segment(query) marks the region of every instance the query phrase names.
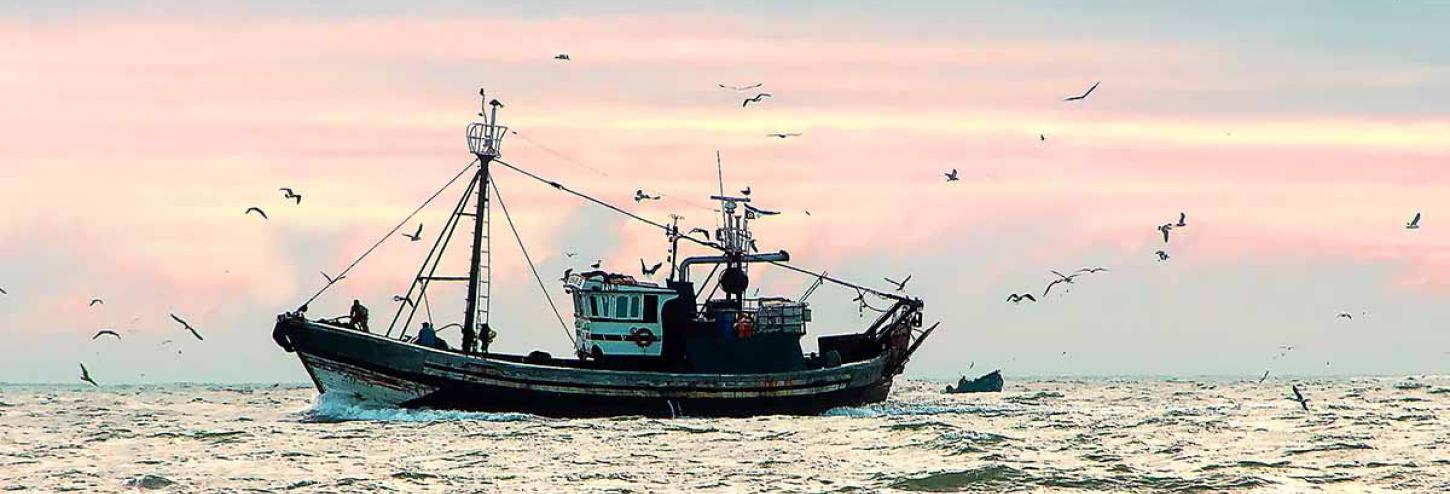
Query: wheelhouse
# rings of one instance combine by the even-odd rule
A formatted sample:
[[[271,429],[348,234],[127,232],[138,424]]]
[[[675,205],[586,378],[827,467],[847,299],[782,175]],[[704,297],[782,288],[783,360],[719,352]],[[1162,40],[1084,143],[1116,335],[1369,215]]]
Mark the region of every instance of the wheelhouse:
[[[662,310],[666,303],[678,297],[678,292],[651,282],[636,280],[631,276],[595,271],[570,276],[565,282],[566,290],[571,294],[574,304],[576,352],[582,357],[586,356],[601,359],[611,357],[661,357],[663,350],[664,327]]]

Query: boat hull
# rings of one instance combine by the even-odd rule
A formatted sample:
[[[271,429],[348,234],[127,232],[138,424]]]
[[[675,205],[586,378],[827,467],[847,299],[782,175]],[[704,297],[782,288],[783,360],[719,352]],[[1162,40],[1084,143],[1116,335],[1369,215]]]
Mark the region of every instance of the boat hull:
[[[824,369],[770,374],[708,374],[610,370],[524,363],[442,351],[336,326],[295,318],[282,318],[273,335],[283,347],[296,352],[320,392],[341,394],[383,406],[528,413],[556,417],[591,417],[629,415],[658,416],[746,416],[780,414],[817,414],[834,407],[863,405],[885,400],[893,381],[884,357]]]

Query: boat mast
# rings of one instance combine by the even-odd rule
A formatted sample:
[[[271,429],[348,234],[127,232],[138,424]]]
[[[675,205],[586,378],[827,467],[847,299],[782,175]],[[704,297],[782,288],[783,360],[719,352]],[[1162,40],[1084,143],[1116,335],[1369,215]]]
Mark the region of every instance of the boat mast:
[[[474,229],[464,322],[462,330],[462,350],[466,353],[487,352],[489,341],[488,319],[490,302],[491,282],[489,236],[487,231],[489,226],[488,189],[490,163],[498,157],[502,139],[507,129],[497,125],[497,110],[503,106],[498,100],[487,100],[484,89],[480,89],[481,109],[478,115],[483,121],[471,123],[467,129],[467,140],[470,150],[481,163],[474,179],[474,189],[478,195],[474,214]]]

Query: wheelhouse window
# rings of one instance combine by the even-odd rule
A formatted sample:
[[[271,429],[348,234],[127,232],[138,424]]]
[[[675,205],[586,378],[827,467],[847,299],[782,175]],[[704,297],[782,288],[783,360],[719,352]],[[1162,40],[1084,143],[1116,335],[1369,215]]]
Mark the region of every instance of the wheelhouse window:
[[[612,317],[620,319],[629,318],[630,311],[629,310],[629,299],[632,297],[625,295],[615,297],[615,303],[614,314]]]
[[[636,320],[641,319],[641,296],[630,296],[630,318]]]
[[[589,306],[589,317],[596,317],[600,315],[597,302],[597,297],[593,296],[588,296]]]

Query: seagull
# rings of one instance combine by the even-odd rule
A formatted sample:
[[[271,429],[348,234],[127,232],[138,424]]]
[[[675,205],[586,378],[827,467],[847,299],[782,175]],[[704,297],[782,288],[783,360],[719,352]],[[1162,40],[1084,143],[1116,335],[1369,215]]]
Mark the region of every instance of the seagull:
[[[1410,222],[1406,224],[1405,229],[1419,229],[1419,224],[1421,217],[1421,213],[1417,212],[1413,219]]]
[[[572,258],[576,256],[578,252],[569,251],[564,252],[566,258]]]
[[[1023,299],[1035,302],[1038,300],[1031,294],[1029,293],[1018,294],[1014,293],[1009,295],[1007,301],[1015,304],[1020,303]]]
[[[760,216],[769,216],[778,215],[780,211],[774,211],[762,209],[754,207],[749,204],[745,204],[744,208],[749,213]]]
[[[192,335],[200,341],[204,341],[203,337],[188,323],[174,314],[169,314],[172,319],[178,323],[179,323],[186,329],[190,331]]]
[[[558,60],[567,61],[571,60],[570,56],[568,54],[562,53],[555,56],[554,59]]]
[[[1063,100],[1066,102],[1077,101],[1085,99],[1089,95],[1097,88],[1101,81],[1094,83],[1087,91],[1080,95],[1076,96],[1068,97]]]
[[[1039,134],[1039,140],[1043,142],[1045,142],[1046,138],[1045,139],[1045,134]]]
[[[334,284],[340,281],[346,277],[345,275],[338,276],[337,278],[333,278],[326,273],[320,271],[320,274],[327,280],[329,285]]]
[[[602,264],[602,258],[591,265],[591,268],[596,269],[600,269],[600,268]]]
[[[95,334],[92,338],[92,340],[95,340],[101,336],[106,335],[113,336],[120,340],[120,335],[113,330],[107,329],[102,329]]]
[[[746,98],[742,103],[742,109],[752,102],[756,103],[760,103],[763,98],[771,97],[772,95],[768,93],[760,93],[755,96],[750,98]]]
[[[749,196],[752,192],[752,190],[750,186],[745,187],[747,188],[741,190],[742,195],[747,196]]]
[[[1292,398],[1300,404],[1304,411],[1310,411],[1307,405],[1308,399],[1304,397],[1297,386],[1298,385],[1292,385],[1292,389],[1295,396],[1296,397]]]
[[[410,306],[416,306],[414,302],[408,297],[397,295],[393,295],[392,300],[396,302],[402,302]]]
[[[959,180],[958,173],[957,169],[953,168],[950,172],[944,174],[946,178],[946,181],[950,182]]]
[[[295,204],[299,204],[302,199],[302,195],[295,193],[293,189],[287,187],[283,187],[278,190],[284,192],[284,199],[293,199]]]
[[[794,137],[802,135],[801,133],[798,132],[794,133],[775,133],[767,134],[768,137],[775,137],[783,139],[790,137]]]
[[[8,292],[2,288],[0,288],[0,294],[8,294]]]
[[[647,194],[642,190],[636,190],[634,197],[634,202],[640,202],[646,200],[659,200],[661,197],[657,195],[652,196]]]
[[[265,219],[269,219],[266,213],[261,209],[257,207],[250,207],[243,213],[248,214],[255,212]]]
[[[104,305],[104,301],[103,300],[98,298],[94,298],[89,302],[88,307],[90,306],[94,306],[98,304],[100,304]]]
[[[651,277],[660,269],[663,263],[662,262],[658,262],[651,267],[646,267],[644,260],[640,258],[640,263],[642,272],[644,276]]]
[[[1158,250],[1154,253],[1158,256],[1158,261],[1165,261],[1171,258],[1164,250]]]
[[[1262,383],[1266,380],[1269,375],[1269,371],[1267,369],[1261,378],[1260,378],[1258,382]]]
[[[1337,315],[1337,318],[1342,318],[1351,319],[1352,321],[1353,317],[1352,314],[1346,312],[1342,312]]]
[[[693,228],[689,231],[687,235],[692,235],[697,232],[702,233],[706,240],[710,240],[710,232],[702,228]]]
[[[912,276],[908,275],[907,277],[900,281],[896,281],[889,278],[882,278],[886,281],[896,286],[896,291],[903,291],[907,283],[908,283]]]
[[[764,83],[755,83],[755,84],[744,86],[729,86],[722,84],[716,84],[721,88],[728,89],[732,90],[736,92],[741,92],[760,87]]]
[[[401,234],[403,236],[413,242],[419,241],[421,239],[421,235],[423,226],[420,222],[417,227],[416,232],[410,235],[405,233]]]
[[[1181,228],[1182,227],[1186,227],[1186,213],[1180,212],[1180,217],[1177,223],[1173,226]]]
[[[86,382],[98,387],[98,385],[90,376],[86,368],[83,363],[80,363],[81,373],[80,379],[85,382]]]
[[[1169,241],[1169,233],[1172,229],[1173,225],[1169,223],[1165,223],[1165,224],[1158,226],[1157,230],[1161,232],[1165,243]]]
[[[573,271],[573,268],[566,268],[564,272],[562,278],[561,276],[560,281],[565,282],[567,282]]]
[[[1105,272],[1110,270],[1108,268],[1100,267],[1091,267],[1089,268],[1083,268],[1076,271],[1075,273],[1086,273],[1090,274],[1100,272]]]
[[[1049,283],[1044,291],[1043,297],[1046,298],[1052,287],[1060,283],[1074,283],[1074,278],[1080,275],[1076,273],[1072,275],[1065,275],[1052,269],[1051,272],[1059,277],[1059,278]]]

